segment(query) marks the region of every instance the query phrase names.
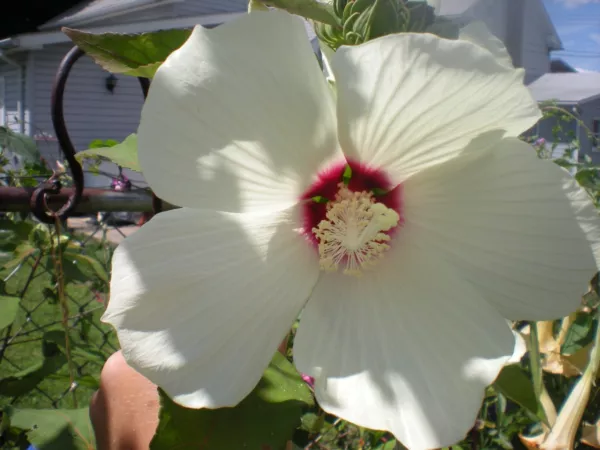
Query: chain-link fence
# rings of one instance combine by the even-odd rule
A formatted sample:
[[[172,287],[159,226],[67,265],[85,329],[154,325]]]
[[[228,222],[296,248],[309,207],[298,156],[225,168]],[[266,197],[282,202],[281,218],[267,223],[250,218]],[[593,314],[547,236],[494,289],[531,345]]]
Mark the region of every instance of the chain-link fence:
[[[86,405],[92,392],[98,387],[98,375],[105,360],[118,346],[110,327],[99,322],[107,299],[111,255],[117,243],[137,228],[135,223],[140,218],[126,213],[116,216],[109,214],[99,214],[99,218],[92,216],[71,218],[57,226],[40,224],[32,220],[9,215],[2,219],[2,231],[11,242],[3,242],[5,250],[12,250],[10,257],[5,254],[4,268],[0,272],[0,294],[6,302],[13,301],[18,307],[13,320],[2,332],[0,340],[0,402],[21,407],[47,408],[74,407]]]
[[[52,93],[51,113],[57,144],[63,154],[51,158],[41,153],[34,139],[18,133],[8,125],[0,128],[0,406],[7,407],[40,409],[49,408],[74,408],[86,406],[93,392],[98,388],[100,371],[105,361],[118,347],[117,339],[111,328],[100,321],[108,297],[111,257],[116,246],[124,238],[135,231],[150,214],[160,209],[160,202],[143,186],[129,180],[114,164],[92,165],[89,174],[75,156],[75,150],[65,124],[63,98],[68,77],[72,67],[84,53],[75,46],[64,58],[58,69]],[[147,95],[149,80],[140,79],[141,95]]]

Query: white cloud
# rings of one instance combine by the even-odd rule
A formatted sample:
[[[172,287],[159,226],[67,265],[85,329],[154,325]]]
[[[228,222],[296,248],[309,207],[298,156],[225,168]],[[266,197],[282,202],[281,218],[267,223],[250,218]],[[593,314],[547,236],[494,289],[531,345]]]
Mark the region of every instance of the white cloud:
[[[594,3],[600,3],[600,0],[554,0],[557,1],[563,4],[568,8],[575,8],[582,5]]]
[[[578,67],[575,67],[575,69],[577,72],[586,73],[593,73],[594,71]]]

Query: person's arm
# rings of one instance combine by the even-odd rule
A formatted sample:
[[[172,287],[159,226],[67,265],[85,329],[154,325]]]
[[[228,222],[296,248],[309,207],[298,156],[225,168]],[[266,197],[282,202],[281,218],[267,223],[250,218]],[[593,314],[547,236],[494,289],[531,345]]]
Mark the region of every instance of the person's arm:
[[[101,373],[100,382],[100,389],[94,395],[90,404],[90,415],[96,438],[98,450],[147,450],[158,425],[159,399],[157,388],[154,384],[127,365],[122,353],[118,351],[107,360]],[[277,349],[282,353],[286,354],[287,336]]]
[[[90,416],[94,429],[98,450],[147,450],[158,425],[159,398],[156,386],[147,379],[128,366],[120,351],[112,355],[106,362],[101,374],[99,391],[95,393],[90,404]]]

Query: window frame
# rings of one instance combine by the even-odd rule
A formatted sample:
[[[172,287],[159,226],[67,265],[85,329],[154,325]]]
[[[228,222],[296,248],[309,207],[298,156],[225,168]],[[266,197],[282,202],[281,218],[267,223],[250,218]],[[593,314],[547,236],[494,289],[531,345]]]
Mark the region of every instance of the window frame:
[[[7,122],[6,99],[6,91],[5,87],[6,85],[6,81],[4,76],[0,76],[0,126],[7,126]]]

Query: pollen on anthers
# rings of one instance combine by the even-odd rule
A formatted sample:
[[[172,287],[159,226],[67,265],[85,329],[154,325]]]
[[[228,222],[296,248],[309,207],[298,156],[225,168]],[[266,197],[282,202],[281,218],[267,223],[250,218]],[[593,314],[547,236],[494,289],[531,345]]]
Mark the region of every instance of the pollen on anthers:
[[[363,270],[375,264],[389,248],[390,236],[385,233],[399,224],[400,217],[397,212],[381,203],[376,202],[372,193],[367,191],[355,192],[349,190],[344,183],[339,183],[339,188],[334,201],[328,202],[326,215],[312,231],[317,239],[320,258],[320,266],[323,270],[336,271],[340,265],[346,265],[342,273],[350,275],[360,275]]]

